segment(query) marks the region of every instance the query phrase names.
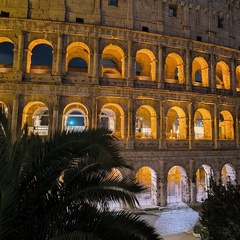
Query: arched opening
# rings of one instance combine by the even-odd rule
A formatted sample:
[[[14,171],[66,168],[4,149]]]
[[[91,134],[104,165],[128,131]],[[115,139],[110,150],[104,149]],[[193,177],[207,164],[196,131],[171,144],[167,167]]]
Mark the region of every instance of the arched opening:
[[[185,80],[184,79],[184,64],[182,59],[178,54],[174,53],[171,53],[167,55],[165,62],[164,70],[165,74],[165,82],[170,83],[184,84]]]
[[[125,61],[124,54],[123,50],[119,47],[111,44],[104,48],[102,56],[102,76],[105,78],[123,78],[125,73]]]
[[[73,73],[88,74],[89,72],[90,55],[90,51],[89,47],[85,44],[80,42],[73,42],[75,43],[71,43],[67,48],[66,59],[66,70],[67,74],[75,74]]]
[[[220,89],[230,90],[230,74],[229,67],[225,62],[221,61],[217,63],[216,68],[216,86],[219,90]]]
[[[210,112],[205,109],[201,108],[196,111],[194,117],[194,139],[208,140],[212,140],[212,122]]]
[[[196,182],[197,194],[196,198],[197,202],[201,202],[205,199],[207,198],[207,193],[209,189],[210,185],[210,178],[213,177],[213,172],[210,166],[204,164],[199,168],[197,169],[196,176]]]
[[[113,135],[119,138],[124,138],[124,114],[122,109],[119,105],[115,104],[105,104],[101,111],[100,118],[100,127],[108,129],[112,131]]]
[[[156,114],[155,110],[151,107],[146,105],[144,105],[139,108],[138,109],[136,113],[135,126],[135,138],[138,139],[147,139],[151,138],[156,139]]]
[[[152,81],[156,80],[156,60],[154,55],[151,50],[145,49],[140,49],[136,54],[136,70],[135,68],[136,78],[139,80],[152,80]]]
[[[8,118],[8,116],[9,111],[7,105],[4,103],[0,101],[0,111],[1,109],[2,113],[5,113]]]
[[[222,183],[226,186],[228,182],[232,183],[233,184],[235,183],[236,177],[236,173],[234,167],[230,164],[225,164],[222,169],[221,173],[222,179]]]
[[[78,103],[74,104],[74,103],[67,106],[64,111],[64,118],[63,129],[68,132],[70,131],[79,132],[84,131],[88,126],[88,122],[87,111],[85,107],[81,104]]]
[[[238,67],[237,65],[236,72],[236,90],[239,91],[240,91],[240,64]]]
[[[188,180],[186,172],[181,166],[174,166],[169,170],[167,180],[168,178],[168,187],[167,191],[168,195],[167,200],[169,205],[182,202],[189,202],[189,191]]]
[[[29,134],[34,133],[32,134],[36,134],[42,137],[47,137],[49,133],[49,110],[47,106],[44,103],[40,102],[29,102],[25,107],[23,111],[22,123],[22,127],[25,124],[29,125],[28,126],[28,130]]]
[[[232,116],[231,113],[225,110],[220,112],[219,121],[219,140],[234,140],[234,121]]]
[[[209,87],[208,74],[208,64],[204,58],[200,57],[197,57],[193,60],[192,65],[192,74],[193,84],[197,86]]]
[[[157,203],[157,180],[156,173],[152,168],[145,166],[144,166],[137,171],[136,176],[136,182],[140,183],[146,188],[142,193],[137,195],[138,200],[141,206],[145,206],[154,204],[155,206]]]
[[[53,49],[52,45],[47,40],[43,39],[37,39],[39,40],[35,40],[29,45],[27,63],[27,70],[26,68],[27,73],[38,74],[51,74],[52,71]]]
[[[166,121],[166,138],[170,140],[179,139],[186,139],[187,135],[186,115],[182,109],[178,107],[173,107],[168,111]]]
[[[14,47],[13,43],[9,40],[7,41],[1,42],[0,43],[0,72],[3,73],[12,72],[13,70],[13,65],[14,51]],[[1,41],[1,37],[0,40]]]

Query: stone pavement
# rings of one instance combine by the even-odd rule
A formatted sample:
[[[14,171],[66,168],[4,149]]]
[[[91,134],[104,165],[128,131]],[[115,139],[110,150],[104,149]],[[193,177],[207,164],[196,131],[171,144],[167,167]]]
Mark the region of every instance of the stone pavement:
[[[192,232],[183,232],[185,233],[180,233],[176,234],[163,236],[163,239],[166,240],[195,240],[199,239],[195,237],[192,235]]]

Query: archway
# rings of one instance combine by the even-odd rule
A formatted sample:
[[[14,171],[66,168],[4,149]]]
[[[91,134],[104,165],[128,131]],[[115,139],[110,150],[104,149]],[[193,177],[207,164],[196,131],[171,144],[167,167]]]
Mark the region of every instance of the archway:
[[[219,140],[234,140],[234,121],[232,115],[229,111],[228,111],[225,110],[220,112],[219,121]]]
[[[230,73],[229,66],[223,61],[221,61],[217,63],[216,68],[216,87],[220,89],[223,89],[230,90]]]
[[[156,173],[152,168],[145,166],[139,169],[136,174],[136,182],[140,183],[146,188],[142,193],[137,195],[138,200],[141,206],[154,205],[152,204],[156,205],[157,203],[157,180]]]
[[[156,80],[156,60],[154,55],[151,50],[145,49],[140,49],[136,54],[136,78],[139,80],[152,80],[152,81]]]
[[[174,166],[169,170],[167,179],[168,181],[167,193],[168,195],[167,200],[169,205],[172,204],[183,202],[189,202],[189,187],[187,175],[185,169],[180,166]]]
[[[208,140],[212,140],[212,123],[211,116],[209,111],[203,108],[199,108],[195,113],[194,118],[194,139]]]
[[[240,64],[238,67],[237,65],[236,72],[236,90],[239,91],[240,91]]]
[[[210,178],[213,177],[213,171],[210,166],[203,164],[202,166],[197,169],[196,176],[196,183],[197,193],[196,198],[197,202],[201,202],[205,199],[207,198],[207,191],[209,190],[210,184]]]
[[[155,110],[151,107],[147,105],[144,105],[139,108],[138,108],[136,113],[135,128],[135,135],[136,139],[146,139],[151,138],[156,139],[156,114]]]
[[[25,123],[26,125],[27,123],[28,127],[29,134],[34,133],[32,134],[36,134],[42,137],[47,137],[49,132],[49,110],[47,106],[44,103],[40,102],[29,102],[25,107],[23,111],[22,124],[22,128]]]
[[[106,78],[123,78],[125,73],[125,62],[124,53],[122,49],[119,46],[111,44],[104,48],[102,56],[102,76]]]
[[[187,130],[186,120],[186,116],[184,111],[180,108],[175,106],[175,107],[170,108],[167,114],[166,123],[166,139],[172,140],[177,139],[186,139],[187,135],[186,129]]]
[[[225,164],[223,167],[221,172],[222,182],[225,185],[227,185],[228,181],[229,182],[234,184],[236,179],[236,173],[234,167],[230,164]]]
[[[44,39],[37,39],[39,40],[35,40],[29,44],[28,51],[27,63],[27,67],[26,71],[27,73],[40,74],[49,74],[52,72],[53,48],[52,44],[48,41]]]
[[[69,104],[64,110],[63,129],[68,132],[69,131],[74,131],[78,132],[79,131],[83,131],[88,127],[88,123],[87,110],[82,104],[78,103],[71,103],[73,104]]]
[[[121,107],[117,104],[107,104],[105,105],[104,105],[101,111],[100,118],[100,126],[101,128],[105,128],[111,130],[114,136],[115,136],[118,138],[124,138],[124,113]]]
[[[12,72],[13,70],[13,66],[14,50],[14,46],[11,40],[9,39],[1,39],[0,37],[0,71],[1,73]]]
[[[66,69],[67,73],[89,73],[90,55],[90,51],[89,47],[85,44],[80,42],[73,42],[75,43],[71,43],[67,48],[66,59]]]
[[[173,83],[184,84],[184,63],[180,55],[179,55],[175,53],[171,53],[167,55],[165,62],[164,70],[165,74],[165,82],[169,83]]]
[[[197,57],[193,60],[192,65],[192,74],[193,84],[197,86],[201,86],[205,87],[209,86],[208,75],[208,64],[204,58],[200,57]]]

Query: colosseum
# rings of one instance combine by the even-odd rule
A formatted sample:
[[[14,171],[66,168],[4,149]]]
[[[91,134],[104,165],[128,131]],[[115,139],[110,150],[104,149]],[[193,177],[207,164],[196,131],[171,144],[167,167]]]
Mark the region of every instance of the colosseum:
[[[173,202],[200,202],[205,198],[211,174],[222,182],[240,180],[239,148],[240,98],[240,36],[238,32],[240,23],[240,1],[235,0],[95,0],[3,0],[0,9],[0,104],[9,116],[15,136],[24,124],[28,122],[29,130],[45,138],[56,131],[67,130],[81,131],[87,128],[105,127],[111,130],[116,137],[123,155],[136,170],[130,175],[150,189],[138,197],[140,201],[147,205],[165,206]],[[121,172],[117,169],[115,174],[131,174]]]

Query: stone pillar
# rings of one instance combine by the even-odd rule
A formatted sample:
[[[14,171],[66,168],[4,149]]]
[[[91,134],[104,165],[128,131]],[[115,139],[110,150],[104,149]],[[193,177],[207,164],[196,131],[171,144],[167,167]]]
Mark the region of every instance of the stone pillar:
[[[234,57],[236,56],[232,56],[231,61],[231,73],[230,75],[231,79],[230,84],[231,84],[230,86],[231,90],[233,93],[233,95],[236,95],[237,94],[236,89],[236,69],[235,71],[236,67],[235,61]]]
[[[165,118],[164,104],[164,101],[160,101],[160,109],[159,126],[159,149],[162,149],[166,148],[166,142],[165,138],[166,130],[166,124],[164,120]]]
[[[53,74],[60,75],[62,74],[62,66],[63,68],[62,64],[63,66],[62,55],[62,34],[58,34],[57,48],[56,55],[56,63],[55,72],[53,72]]]
[[[216,104],[214,104],[214,145],[216,150],[218,147],[219,131],[219,114],[218,105]]]
[[[216,68],[214,55],[215,54],[211,53],[210,60],[210,85],[211,91],[212,93],[216,93]]]
[[[18,119],[19,103],[19,95],[17,94],[14,95],[12,110],[11,119],[11,124],[13,139],[15,140],[17,136],[18,128]]]
[[[53,108],[52,117],[52,121],[49,121],[49,125],[51,125],[51,132],[49,130],[49,133],[55,134],[54,133],[62,130],[60,129],[61,125],[59,123],[59,96],[55,95],[53,97]]]
[[[194,131],[194,123],[193,108],[193,102],[190,102],[188,106],[188,116],[189,120],[188,125],[188,137],[189,145],[189,149],[191,149],[195,146],[193,146],[194,135],[193,137]]]
[[[167,174],[165,174],[165,163],[164,161],[160,161],[159,165],[160,167],[160,173],[158,177],[158,181],[157,185],[159,186],[158,189],[158,201],[157,205],[161,205],[159,206],[163,207],[167,206],[167,177],[166,179]]]
[[[157,87],[163,89],[164,87],[164,69],[163,54],[163,46],[160,44],[159,43],[158,50],[158,66],[157,71],[158,69],[157,80]]]
[[[157,18],[158,16],[157,23],[157,29],[158,33],[163,33],[164,29],[163,13],[163,1],[157,1],[157,7],[158,11]]]
[[[191,73],[191,66],[190,51],[189,46],[187,46],[186,51],[186,60],[185,58],[186,64],[185,70],[186,80],[186,90],[191,91],[192,87]]]
[[[186,38],[190,38],[191,30],[190,24],[189,11],[189,7],[188,3],[185,3],[184,10],[184,22],[183,26],[185,35]]]
[[[18,44],[17,53],[17,57],[16,61],[14,65],[14,70],[18,72],[22,72],[23,70],[23,57],[24,53],[23,55],[24,43],[24,32],[22,31],[20,31],[18,37]],[[26,67],[25,66],[24,71],[26,71]],[[15,57],[14,55],[14,59],[15,61]]]
[[[135,131],[135,114],[132,112],[134,111],[133,104],[133,99],[128,99],[128,119],[127,134],[126,145],[126,149],[134,149],[134,145]]]
[[[92,117],[91,126],[92,124],[91,128],[95,129],[99,126],[97,125],[98,119],[98,111],[97,113],[98,105],[97,99],[98,98],[94,97],[92,99]]]
[[[239,149],[239,104],[237,104],[235,111],[236,126],[235,124],[236,128],[235,129],[235,135],[236,133],[235,137],[236,141],[237,149]]]
[[[62,36],[61,34],[62,46],[62,60],[61,58],[62,63],[61,62],[58,64],[62,64],[60,66],[61,66],[61,70],[59,69],[60,70],[62,74],[66,74],[67,68],[66,69],[67,65],[66,67],[67,61],[67,52],[68,36],[64,34]]]
[[[95,21],[95,25],[101,25],[101,0],[95,0],[94,3],[95,1],[94,11]]]
[[[93,63],[92,76],[96,79],[98,79],[100,77],[99,74],[99,62],[100,64],[99,59],[99,41],[98,41],[99,39],[98,38],[94,38],[93,51]]]
[[[128,41],[128,56],[127,61],[128,59],[127,68],[127,86],[131,87],[132,86],[133,86],[134,75],[133,73],[135,70],[134,58],[132,56],[132,41]]]
[[[197,193],[196,184],[196,179],[195,164],[194,160],[190,160],[190,164],[189,162],[190,168],[189,178],[190,186],[190,202],[192,203],[196,203],[197,199],[196,198]]]
[[[130,0],[126,1],[128,2],[127,17],[127,25],[128,29],[133,29],[134,25],[134,14],[133,7],[134,9],[133,4],[134,0]]]

